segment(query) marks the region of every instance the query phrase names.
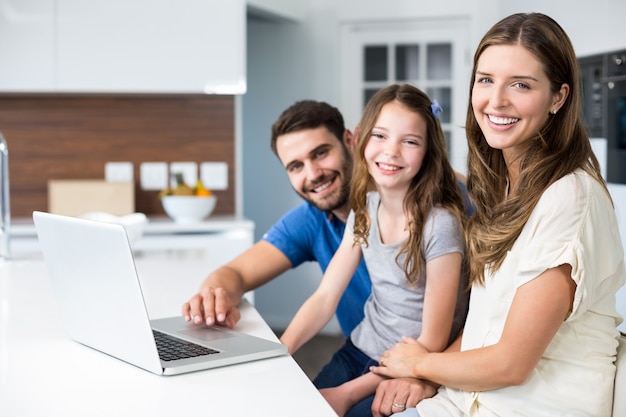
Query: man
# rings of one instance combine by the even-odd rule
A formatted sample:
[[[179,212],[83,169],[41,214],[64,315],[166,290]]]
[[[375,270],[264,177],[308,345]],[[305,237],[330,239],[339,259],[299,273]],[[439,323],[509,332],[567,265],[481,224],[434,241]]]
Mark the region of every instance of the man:
[[[197,294],[184,304],[182,312],[186,320],[209,325],[217,324],[234,327],[240,316],[237,306],[245,292],[259,287],[291,268],[295,267],[306,261],[317,261],[324,272],[340,243],[349,211],[348,198],[352,167],[351,151],[356,139],[352,133],[345,128],[342,115],[337,109],[325,103],[307,100],[298,102],[286,109],[272,127],[271,148],[284,166],[292,186],[305,202],[287,213],[252,247],[230,262],[215,271],[206,278]],[[363,318],[363,304],[370,293],[371,285],[363,260],[338,305],[336,315],[343,333],[346,337]]]
[[[357,139],[345,126],[341,113],[327,103],[305,100],[294,104],[284,111],[272,127],[271,147],[284,167],[294,190],[305,200],[301,205],[286,213],[255,245],[209,275],[202,284],[198,293],[182,306],[182,314],[186,320],[197,324],[235,326],[240,317],[237,306],[245,292],[255,289],[306,261],[317,261],[324,272],[342,239],[346,219],[350,210],[348,199],[352,167],[352,151]],[[371,291],[371,284],[363,259],[340,301],[336,313],[343,334],[346,338],[363,318],[363,306]],[[392,406],[391,399],[398,390],[407,394],[407,407],[416,405],[420,399],[434,395],[435,388],[423,382],[407,378],[384,381],[379,387],[373,406],[374,415],[390,415]]]

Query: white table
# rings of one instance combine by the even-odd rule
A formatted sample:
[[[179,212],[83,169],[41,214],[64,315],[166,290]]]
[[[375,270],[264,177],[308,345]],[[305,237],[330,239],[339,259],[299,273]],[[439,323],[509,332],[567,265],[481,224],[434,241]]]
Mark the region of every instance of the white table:
[[[310,416],[321,417],[335,414],[291,357],[285,356],[188,374],[168,377],[155,375],[71,341],[65,334],[56,309],[43,261],[34,259],[0,263],[0,416],[152,416]],[[146,302],[151,319],[179,314],[180,304],[190,296],[187,288],[179,289],[169,273],[177,268],[173,260],[160,263],[138,261],[137,265],[146,294]],[[252,306],[244,301],[242,305],[242,319],[237,330],[273,340],[277,338]]]

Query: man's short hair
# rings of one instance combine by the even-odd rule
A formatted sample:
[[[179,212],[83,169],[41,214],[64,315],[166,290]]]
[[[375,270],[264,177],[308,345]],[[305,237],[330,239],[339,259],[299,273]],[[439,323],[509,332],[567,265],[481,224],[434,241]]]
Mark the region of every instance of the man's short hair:
[[[338,109],[324,102],[320,102],[312,100],[303,100],[295,103],[283,111],[272,127],[271,148],[277,156],[276,142],[278,137],[282,135],[307,129],[314,129],[323,126],[327,128],[339,141],[343,143],[343,137],[345,130],[344,118]]]

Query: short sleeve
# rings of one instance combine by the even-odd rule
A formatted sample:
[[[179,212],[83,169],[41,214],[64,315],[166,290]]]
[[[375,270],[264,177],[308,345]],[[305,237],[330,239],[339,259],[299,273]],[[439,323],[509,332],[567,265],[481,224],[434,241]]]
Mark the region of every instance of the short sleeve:
[[[516,276],[516,283],[518,287],[532,280],[548,269],[568,263],[572,268],[571,276],[577,286],[571,318],[588,308],[590,300],[596,299],[596,292],[602,281],[613,275],[623,254],[619,245],[615,248],[615,229],[613,210],[609,197],[598,182],[585,175],[569,175],[556,182],[544,192],[516,243],[525,249],[520,250],[519,264]]]
[[[306,203],[303,203],[286,213],[263,235],[262,240],[266,241],[276,247],[288,257],[293,267],[297,266],[304,262],[316,260],[315,255],[311,249],[314,245],[315,238],[319,229]]]
[[[424,257],[427,262],[440,256],[450,253],[457,252],[464,256],[465,254],[463,228],[455,216],[447,210],[436,206],[431,212],[424,228]]]

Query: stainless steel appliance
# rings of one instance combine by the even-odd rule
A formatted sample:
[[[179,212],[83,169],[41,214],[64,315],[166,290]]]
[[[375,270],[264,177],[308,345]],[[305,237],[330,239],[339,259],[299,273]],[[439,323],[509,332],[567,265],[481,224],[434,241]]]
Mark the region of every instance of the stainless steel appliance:
[[[615,183],[626,183],[626,50],[622,50],[585,57],[579,59],[583,85],[583,109],[587,128],[591,137],[607,138],[607,181]]]

